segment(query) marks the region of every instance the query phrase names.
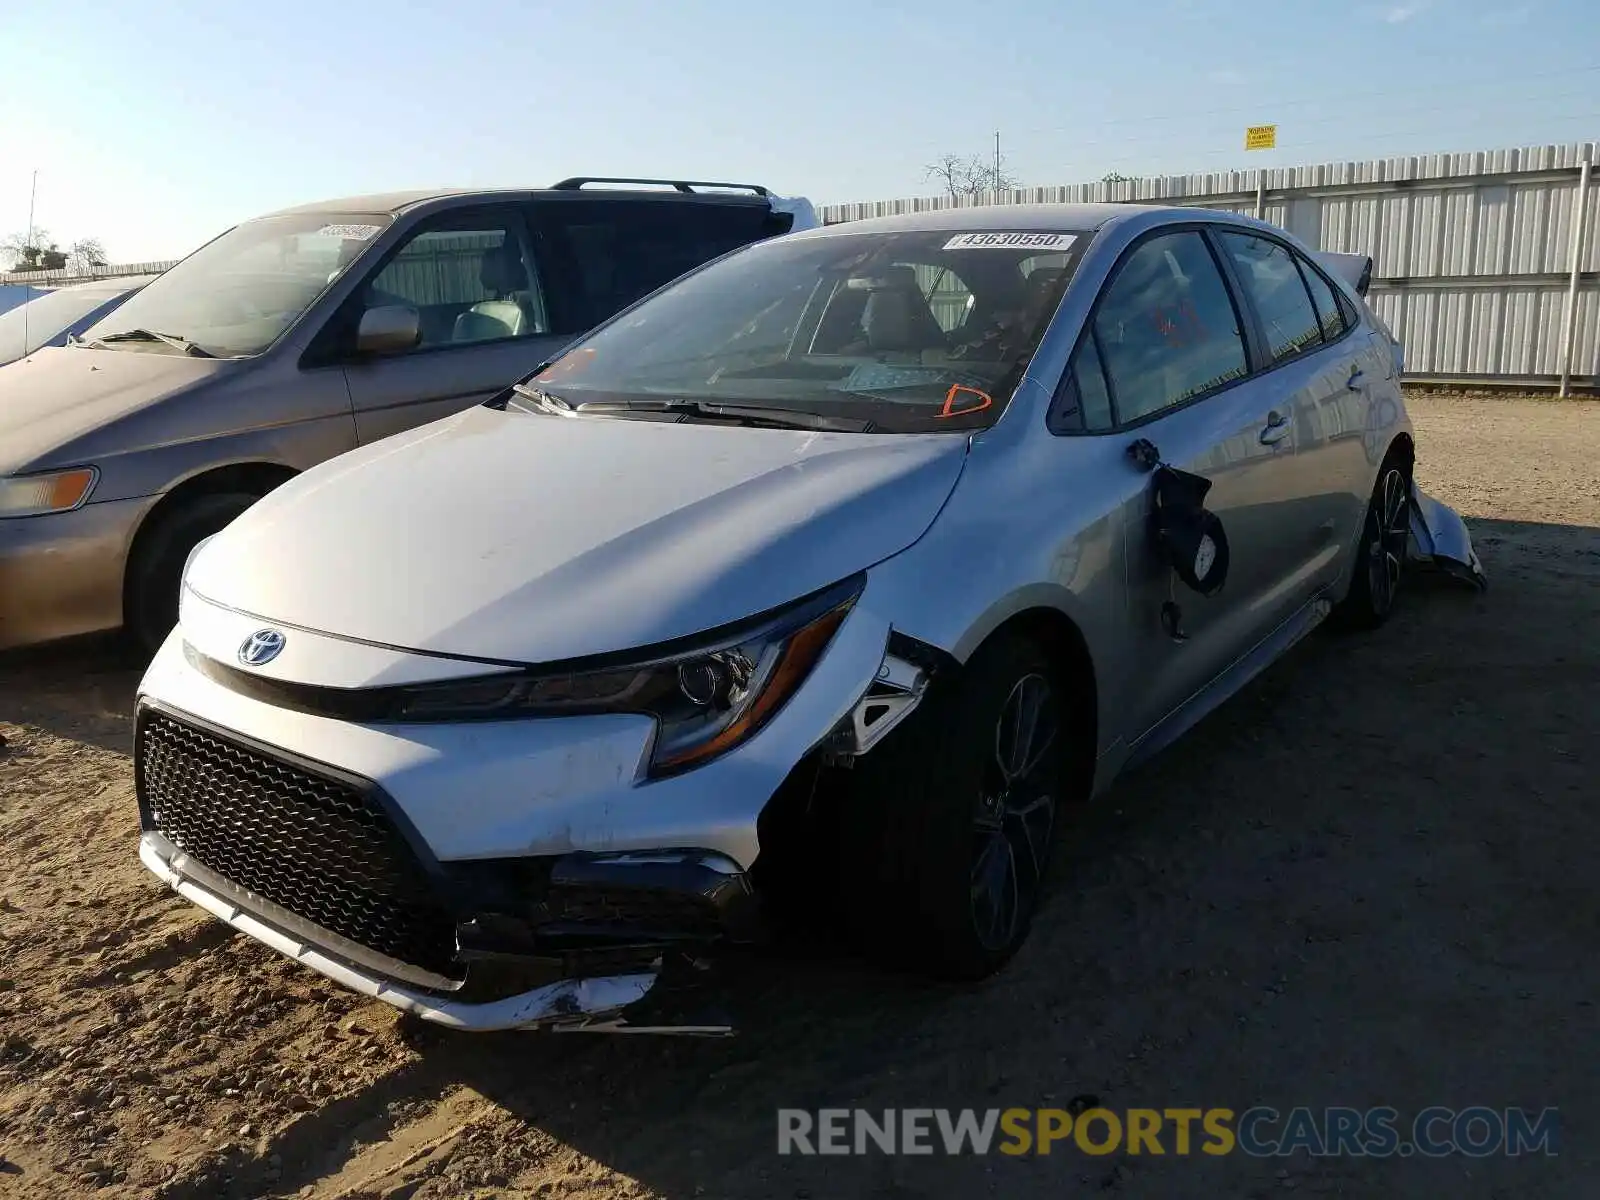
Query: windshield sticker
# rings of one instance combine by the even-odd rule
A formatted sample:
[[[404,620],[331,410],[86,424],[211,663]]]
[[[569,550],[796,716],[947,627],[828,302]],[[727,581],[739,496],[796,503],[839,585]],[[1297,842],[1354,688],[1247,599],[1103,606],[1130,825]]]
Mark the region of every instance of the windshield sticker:
[[[334,237],[349,240],[356,240],[365,241],[374,236],[382,227],[378,225],[366,224],[330,224],[322,227],[316,231],[319,236]]]
[[[1038,232],[1018,231],[1014,232],[987,232],[960,234],[950,238],[943,246],[943,250],[1003,249],[1026,249],[1042,251],[1053,251],[1067,250],[1076,240],[1076,235],[1056,232]]]

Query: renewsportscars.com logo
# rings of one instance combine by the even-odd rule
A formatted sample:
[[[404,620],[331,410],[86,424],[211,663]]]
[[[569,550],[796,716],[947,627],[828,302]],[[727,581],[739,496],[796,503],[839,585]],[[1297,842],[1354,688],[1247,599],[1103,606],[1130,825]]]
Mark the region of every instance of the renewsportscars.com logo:
[[[1371,1157],[1519,1156],[1558,1153],[1559,1110],[1531,1110],[1475,1106],[1459,1109],[1429,1106],[1406,1122],[1396,1108],[1298,1107],[1285,1111],[1258,1106],[1239,1113],[1227,1108],[1133,1108],[1119,1112],[1096,1106],[1078,1111],[1056,1108],[959,1109],[778,1109],[778,1153],[786,1155],[862,1155],[874,1153],[909,1155],[1049,1155],[1055,1149],[1095,1156],[1116,1154],[1287,1157],[1293,1155]]]

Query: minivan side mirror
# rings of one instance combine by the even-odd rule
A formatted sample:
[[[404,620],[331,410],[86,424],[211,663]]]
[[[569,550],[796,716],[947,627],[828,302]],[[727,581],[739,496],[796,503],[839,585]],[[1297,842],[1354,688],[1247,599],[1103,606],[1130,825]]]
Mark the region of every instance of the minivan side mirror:
[[[361,316],[356,339],[356,352],[365,355],[383,355],[400,353],[414,348],[421,340],[420,312],[411,305],[399,304],[368,308]]]

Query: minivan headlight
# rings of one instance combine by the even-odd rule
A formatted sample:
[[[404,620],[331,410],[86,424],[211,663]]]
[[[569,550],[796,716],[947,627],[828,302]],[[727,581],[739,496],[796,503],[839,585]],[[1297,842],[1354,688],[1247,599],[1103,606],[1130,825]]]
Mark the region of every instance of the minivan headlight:
[[[634,713],[653,716],[658,723],[649,766],[653,775],[669,774],[699,765],[728,752],[751,737],[780,709],[809,675],[859,595],[866,578],[860,575],[772,614],[644,661],[563,672],[511,673],[400,688],[390,719],[402,722],[482,720],[605,713]]]
[[[97,479],[97,473],[92,466],[56,472],[0,478],[0,518],[34,516],[67,511],[77,508],[86,501]]]

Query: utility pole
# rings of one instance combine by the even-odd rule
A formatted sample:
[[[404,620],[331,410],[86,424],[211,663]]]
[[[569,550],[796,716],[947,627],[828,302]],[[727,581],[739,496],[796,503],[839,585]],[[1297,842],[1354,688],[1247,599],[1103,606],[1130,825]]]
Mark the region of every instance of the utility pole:
[[[997,193],[1000,188],[1002,175],[1001,166],[1000,131],[996,130],[995,135],[994,168],[993,179],[993,188]]]
[[[33,236],[37,178],[37,167],[32,171],[32,177],[30,189],[30,204],[25,251],[33,248]],[[28,309],[31,298],[25,290],[22,317],[23,321],[22,338],[22,345],[25,355],[29,348],[28,335]]]

